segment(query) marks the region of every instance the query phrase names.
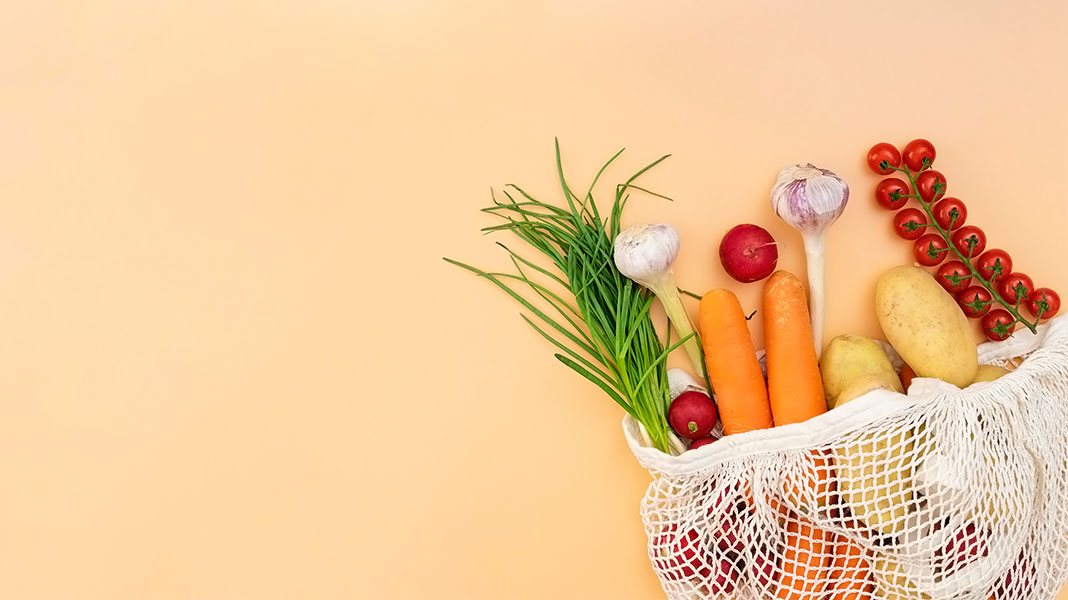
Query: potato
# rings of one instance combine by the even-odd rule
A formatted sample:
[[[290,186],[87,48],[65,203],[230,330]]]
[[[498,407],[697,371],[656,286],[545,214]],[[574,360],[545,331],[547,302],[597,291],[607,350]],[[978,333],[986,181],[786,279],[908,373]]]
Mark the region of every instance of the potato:
[[[887,389],[903,392],[899,378],[886,354],[875,341],[862,335],[838,335],[830,341],[820,359],[820,370],[828,405],[831,409],[840,402],[836,399],[842,391],[854,381],[865,376],[877,376],[888,383]]]
[[[879,278],[876,287],[876,316],[887,339],[919,376],[941,379],[959,387],[965,387],[974,380],[978,369],[977,346],[968,320],[951,295],[943,289],[925,269],[909,265],[891,268]]]
[[[845,404],[871,391],[879,389],[890,390],[901,392],[901,382],[895,377],[889,378],[882,374],[864,374],[852,380],[834,399],[834,404],[829,408],[836,408]]]
[[[978,368],[977,373],[973,381],[973,383],[994,381],[1009,373],[1010,371],[1002,367],[994,365],[980,365]]]
[[[880,434],[866,434],[861,441],[836,452],[835,457],[839,478],[839,492],[856,517],[868,526],[883,535],[899,535],[906,525],[908,508],[913,502],[912,470],[908,467],[914,447],[914,431],[898,431],[888,436]],[[890,380],[884,375],[865,375],[857,379],[838,395],[836,408],[873,390],[880,389],[894,389]]]
[[[883,600],[928,600],[932,597],[919,589],[916,585],[907,575],[902,565],[894,559],[888,556],[877,558],[874,565],[873,578],[875,584],[876,598]]]
[[[906,527],[909,508],[913,502],[912,473],[909,467],[914,449],[914,433],[910,430],[896,432],[888,436],[868,434],[861,441],[835,452],[835,463],[838,469],[839,491],[843,499],[850,507],[855,517],[867,526],[885,536],[898,536]]]

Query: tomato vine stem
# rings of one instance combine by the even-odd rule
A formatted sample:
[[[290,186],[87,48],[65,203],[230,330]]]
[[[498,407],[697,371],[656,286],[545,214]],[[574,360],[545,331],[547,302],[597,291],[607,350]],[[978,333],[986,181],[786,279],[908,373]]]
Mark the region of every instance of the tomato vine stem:
[[[932,202],[928,203],[919,198],[919,203],[929,219],[929,225],[935,227],[940,235],[946,240],[949,248],[959,257],[961,262],[966,265],[973,275],[991,295],[993,299],[1004,307],[1017,322],[1022,324],[1033,333],[1037,333],[1037,327],[1040,317],[1036,317],[1034,323],[1025,320],[1019,311],[1020,301],[1019,296],[1015,307],[1011,306],[997,291],[990,280],[984,278],[977,268],[971,262],[972,257],[970,251],[968,257],[964,256],[952,241],[949,231],[942,228],[935,218],[932,209],[936,199],[932,197]],[[920,197],[916,179],[907,166],[895,167],[888,165],[893,169],[905,174],[915,194],[908,197]],[[930,164],[925,162],[922,171],[930,168]],[[950,225],[951,229],[955,219],[951,219]]]

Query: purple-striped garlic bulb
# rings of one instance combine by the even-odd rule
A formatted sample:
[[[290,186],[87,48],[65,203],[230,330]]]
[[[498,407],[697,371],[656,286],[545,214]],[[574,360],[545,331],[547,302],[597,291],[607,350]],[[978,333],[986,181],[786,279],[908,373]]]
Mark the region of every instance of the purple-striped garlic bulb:
[[[844,210],[848,201],[849,191],[848,185],[833,172],[807,164],[798,164],[785,167],[780,172],[771,193],[771,204],[776,214],[802,234],[805,246],[809,288],[809,309],[817,357],[821,354],[823,345],[824,300],[824,249],[827,229],[837,220]]]

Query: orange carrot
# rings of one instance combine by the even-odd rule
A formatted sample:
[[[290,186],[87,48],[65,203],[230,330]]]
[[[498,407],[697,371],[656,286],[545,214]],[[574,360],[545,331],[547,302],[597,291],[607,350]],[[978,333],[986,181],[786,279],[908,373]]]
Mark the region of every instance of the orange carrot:
[[[871,574],[871,556],[870,551],[845,536],[837,536],[831,571],[831,594],[828,600],[866,600],[870,598],[872,593]]]
[[[813,449],[808,451],[808,461],[800,465],[801,469],[792,469],[785,474],[783,485],[784,497],[787,507],[791,507],[795,510],[801,506],[827,506],[835,503],[837,489],[833,459],[824,451]]]
[[[769,401],[776,426],[800,423],[826,412],[827,406],[814,345],[805,292],[800,279],[785,271],[778,271],[769,278],[764,287],[763,305]],[[783,574],[776,600],[822,600],[826,587],[815,582],[825,582],[834,549],[828,533],[795,516],[788,524]],[[833,472],[829,458],[814,449],[811,453],[813,465],[800,480],[788,478],[785,482],[786,499],[796,498],[811,507],[810,495],[804,491],[813,490],[816,504],[826,504],[833,494]]]
[[[823,600],[826,593],[827,583],[827,568],[830,564],[833,552],[830,533],[813,525],[806,519],[794,515],[787,524],[786,542],[781,567],[781,574],[775,596],[775,600]]]
[[[825,412],[827,408],[818,362],[813,342],[805,292],[801,282],[797,277],[785,271],[776,271],[767,281],[764,288],[763,304],[766,358],[768,374],[768,394],[775,425],[799,423]]]
[[[731,291],[720,289],[709,292],[701,299],[698,324],[704,352],[708,377],[714,391],[724,433],[728,435],[758,429],[770,428],[772,424],[772,414],[764,381],[751,339],[747,321],[737,298]]]

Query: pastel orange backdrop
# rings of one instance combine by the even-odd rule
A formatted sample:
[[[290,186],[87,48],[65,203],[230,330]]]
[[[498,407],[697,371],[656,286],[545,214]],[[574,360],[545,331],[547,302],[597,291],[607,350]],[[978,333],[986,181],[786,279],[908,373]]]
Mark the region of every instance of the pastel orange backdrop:
[[[503,253],[481,233],[490,191],[512,181],[545,198],[556,198],[552,138],[560,137],[567,173],[580,186],[618,148],[628,148],[608,183],[665,153],[673,154],[644,183],[676,200],[635,199],[625,221],[663,220],[677,225],[685,242],[676,270],[682,286],[699,291],[730,284],[714,258],[721,233],[738,222],[762,223],[783,243],[781,267],[802,270],[800,238],[772,215],[767,198],[776,173],[787,162],[809,161],[840,173],[852,186],[851,204],[828,238],[828,333],[878,333],[871,311],[872,282],[882,269],[910,260],[910,248],[889,233],[890,214],[874,207],[862,155],[877,140],[933,139],[952,194],[967,200],[971,217],[1037,281],[1067,293],[1068,5],[1064,2],[611,2],[604,0],[504,3],[485,0],[296,0],[208,2],[101,0],[94,2],[6,2],[0,32],[0,597],[24,599],[417,599],[661,598],[646,553],[637,505],[649,480],[623,444],[618,406],[556,362],[503,293],[440,260],[443,254],[490,268],[507,268]],[[755,305],[759,286],[733,285],[747,306]]]

